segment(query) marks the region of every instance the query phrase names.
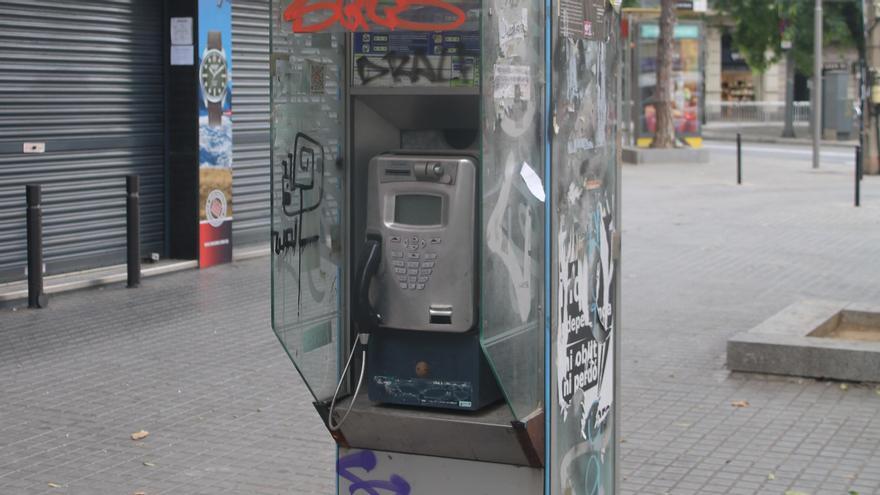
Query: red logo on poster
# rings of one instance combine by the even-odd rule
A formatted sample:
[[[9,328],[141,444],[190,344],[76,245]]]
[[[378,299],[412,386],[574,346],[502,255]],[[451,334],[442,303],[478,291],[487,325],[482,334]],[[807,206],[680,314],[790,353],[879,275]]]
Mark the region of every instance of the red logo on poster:
[[[377,25],[393,30],[398,28],[413,31],[441,31],[456,29],[466,21],[466,14],[459,7],[449,4],[442,0],[397,0],[394,6],[383,6],[383,15],[377,14],[378,0],[355,0],[347,4],[342,0],[309,3],[309,0],[294,0],[284,12],[284,20],[292,22],[292,30],[296,33],[311,33],[323,31],[337,23],[345,29],[353,32],[359,30],[369,31],[371,27],[368,20]],[[398,17],[413,6],[428,6],[447,11],[456,17],[453,21],[446,23],[426,23],[409,21]],[[325,11],[330,15],[324,20],[306,25],[305,16],[319,11]]]

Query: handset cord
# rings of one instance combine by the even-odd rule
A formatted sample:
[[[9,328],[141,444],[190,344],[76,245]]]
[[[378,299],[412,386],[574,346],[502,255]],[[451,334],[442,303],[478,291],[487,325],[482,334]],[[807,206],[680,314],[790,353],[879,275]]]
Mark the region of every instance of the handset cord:
[[[335,392],[332,398],[328,414],[327,424],[330,431],[338,431],[343,425],[350,413],[358,396],[365,375],[367,346],[369,341],[370,334],[366,333],[359,333],[356,342],[353,346],[336,388]],[[339,393],[350,367],[351,361],[359,344],[362,349],[362,359],[360,373],[354,394],[346,411],[338,423],[334,425],[333,414]]]

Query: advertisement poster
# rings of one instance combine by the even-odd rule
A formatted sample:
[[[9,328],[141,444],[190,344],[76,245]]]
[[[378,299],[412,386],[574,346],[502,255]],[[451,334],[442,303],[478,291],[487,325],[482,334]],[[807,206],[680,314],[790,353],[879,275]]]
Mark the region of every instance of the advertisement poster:
[[[231,66],[231,0],[199,0],[198,42],[199,64],[198,68],[199,100],[199,259],[200,267],[204,268],[232,261],[232,148],[231,95],[232,91]]]
[[[702,37],[699,25],[680,23],[674,29],[674,52],[672,81],[673,89],[673,116],[676,135],[695,145],[690,139],[701,135],[701,115],[703,79],[702,70]],[[638,52],[638,76],[639,96],[641,102],[640,133],[639,146],[647,146],[656,130],[657,118],[654,103],[656,97],[657,43],[659,36],[659,24],[641,24],[640,29],[640,36]]]

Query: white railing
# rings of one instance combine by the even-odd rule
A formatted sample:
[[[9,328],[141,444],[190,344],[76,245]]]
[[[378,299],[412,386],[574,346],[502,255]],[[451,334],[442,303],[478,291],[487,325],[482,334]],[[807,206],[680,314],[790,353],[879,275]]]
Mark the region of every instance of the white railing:
[[[785,112],[785,102],[779,101],[739,102],[723,102],[715,101],[706,103],[707,122],[745,122],[766,123],[784,122]],[[809,101],[795,101],[794,106],[794,122],[810,123],[811,118],[811,106]]]

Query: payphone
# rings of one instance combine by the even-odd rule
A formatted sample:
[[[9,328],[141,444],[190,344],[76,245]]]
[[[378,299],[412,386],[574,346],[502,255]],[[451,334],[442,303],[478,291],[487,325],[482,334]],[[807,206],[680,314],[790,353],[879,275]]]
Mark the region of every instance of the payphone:
[[[482,354],[475,325],[477,308],[476,225],[477,159],[471,155],[434,152],[418,154],[403,152],[381,154],[370,160],[368,173],[366,237],[356,276],[356,312],[360,334],[355,345],[365,346],[366,369],[358,378],[358,389],[366,379],[370,400],[383,403],[474,411],[499,399],[500,391]]]
[[[357,274],[358,304],[367,321],[375,324],[367,360],[369,398],[376,402],[466,410],[476,410],[500,398],[498,387],[482,355],[475,325],[477,304],[476,223],[477,159],[471,155],[415,154],[405,152],[383,154],[372,159],[369,164],[365,260],[382,251],[380,263],[362,263],[363,273]]]

